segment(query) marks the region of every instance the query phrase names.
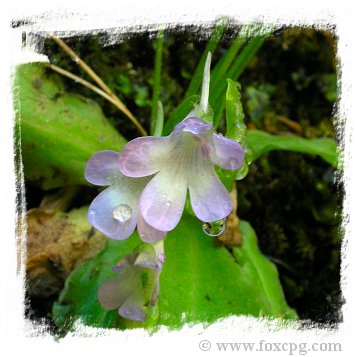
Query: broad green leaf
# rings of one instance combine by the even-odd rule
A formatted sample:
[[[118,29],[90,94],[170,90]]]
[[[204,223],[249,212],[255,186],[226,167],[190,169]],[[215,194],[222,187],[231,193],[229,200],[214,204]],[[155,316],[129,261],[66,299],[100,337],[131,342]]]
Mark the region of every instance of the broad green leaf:
[[[220,318],[235,315],[243,315],[297,318],[296,313],[288,307],[284,297],[275,266],[263,256],[258,248],[256,235],[248,223],[242,222],[240,227],[245,241],[241,248],[235,248],[230,252],[223,246],[218,246],[213,238],[202,233],[201,223],[196,218],[185,215],[175,230],[169,233],[165,241],[166,260],[160,280],[161,286],[158,306],[154,308],[148,322],[143,324],[130,322],[119,317],[116,311],[107,312],[101,308],[97,300],[97,293],[99,286],[112,277],[111,267],[123,256],[135,248],[139,241],[136,233],[126,241],[109,241],[104,251],[93,260],[85,263],[76,269],[67,280],[58,302],[54,305],[53,316],[55,323],[59,326],[68,328],[78,318],[85,324],[94,326],[123,328],[132,327],[150,327],[163,325],[173,328],[179,328],[185,323],[195,323],[200,322],[211,323]]]
[[[44,63],[33,63],[18,66],[15,77],[15,83],[16,133],[18,142],[21,146],[21,152],[24,168],[25,179],[35,182],[45,189],[50,189],[66,185],[79,184],[86,184],[83,174],[86,162],[95,152],[102,150],[120,150],[126,141],[114,128],[105,117],[101,109],[97,103],[80,95],[66,93],[62,82],[58,75],[47,72]]]
[[[272,150],[286,150],[310,154],[319,156],[332,165],[337,166],[338,162],[337,147],[336,143],[333,139],[329,138],[306,139],[301,137],[289,136],[272,135],[263,131],[255,130],[248,130],[247,136],[247,140],[254,153],[254,161],[263,154]]]
[[[241,228],[244,239],[244,245],[240,248],[233,249],[242,257],[238,260],[225,247],[216,245],[215,240],[202,232],[201,223],[194,218],[185,216],[176,230],[170,233],[166,242],[167,262],[161,276],[161,289],[159,303],[159,324],[175,327],[188,323],[204,322],[211,323],[220,318],[235,315],[269,316],[276,317],[296,317],[295,313],[287,306],[275,266],[264,257],[257,246],[256,235],[248,223],[242,221]],[[255,269],[264,271],[256,275]],[[275,301],[269,301],[270,297]]]

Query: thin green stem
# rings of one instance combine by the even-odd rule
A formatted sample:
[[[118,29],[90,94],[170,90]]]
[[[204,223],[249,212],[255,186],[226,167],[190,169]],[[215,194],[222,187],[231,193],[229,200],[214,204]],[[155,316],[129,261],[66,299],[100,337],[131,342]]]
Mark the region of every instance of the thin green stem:
[[[205,113],[207,113],[209,97],[210,77],[211,56],[211,52],[208,52],[204,68],[202,84],[201,96],[200,105],[202,109]]]
[[[160,91],[161,73],[162,63],[163,45],[164,33],[162,29],[158,33],[155,45],[156,46],[155,61],[153,79],[153,87],[152,108],[151,117],[150,134],[154,133],[157,121],[158,107],[158,103],[160,96]]]
[[[157,116],[156,123],[154,131],[153,136],[161,136],[163,131],[164,120],[164,116],[163,107],[161,101],[158,101],[157,112]]]
[[[155,243],[152,243],[152,245],[158,254],[164,254],[164,239],[161,240]]]

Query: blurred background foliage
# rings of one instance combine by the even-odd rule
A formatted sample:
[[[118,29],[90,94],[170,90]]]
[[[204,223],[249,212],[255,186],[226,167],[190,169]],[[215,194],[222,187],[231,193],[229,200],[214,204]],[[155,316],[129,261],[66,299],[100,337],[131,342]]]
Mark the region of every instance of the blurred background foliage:
[[[238,213],[241,218],[249,221],[258,236],[260,249],[277,266],[288,305],[297,311],[300,318],[319,322],[333,323],[341,321],[340,310],[341,302],[340,279],[341,209],[343,189],[339,180],[334,184],[335,174],[334,168],[318,157],[283,151],[274,151],[264,155],[251,165],[247,178],[238,182]],[[247,126],[253,129],[260,129],[272,134],[285,134],[307,138],[336,137],[334,121],[335,113],[335,104],[339,97],[337,78],[336,38],[330,29],[326,31],[312,28],[282,28],[265,41],[239,79]],[[105,44],[110,37],[104,33],[66,38],[65,42],[79,54],[120,98],[147,130],[150,124],[155,48],[155,33],[142,32],[126,34],[117,44]],[[160,98],[167,118],[181,102],[208,40],[201,29],[194,27],[170,28],[165,31],[163,48]],[[76,92],[97,102],[113,126],[128,139],[133,139],[138,135],[136,130],[126,118],[109,103],[88,89],[67,78],[62,78],[65,92]],[[49,56],[50,62],[87,79],[87,75],[52,41],[36,34],[39,51]],[[28,315],[34,317],[50,317],[51,305],[59,296],[55,292],[43,298],[30,298],[27,311]],[[212,65],[219,60],[231,45],[237,30],[234,26],[228,26],[212,59]],[[30,181],[26,181],[27,209],[37,207],[46,193]],[[74,209],[89,204],[97,192],[89,188],[83,188],[72,203]],[[223,120],[221,126],[222,132],[225,124]]]

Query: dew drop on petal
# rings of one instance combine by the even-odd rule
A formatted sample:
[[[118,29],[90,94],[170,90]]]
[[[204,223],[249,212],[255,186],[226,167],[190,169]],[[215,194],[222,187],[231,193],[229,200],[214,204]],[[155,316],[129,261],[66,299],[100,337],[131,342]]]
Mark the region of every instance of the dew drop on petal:
[[[124,223],[128,221],[132,216],[132,211],[131,207],[125,204],[122,204],[115,207],[112,212],[112,217],[121,223]]]
[[[170,207],[171,205],[171,201],[166,201],[166,206]]]
[[[226,219],[222,219],[214,222],[207,222],[203,223],[202,228],[204,233],[209,236],[219,236],[225,229],[225,223]]]

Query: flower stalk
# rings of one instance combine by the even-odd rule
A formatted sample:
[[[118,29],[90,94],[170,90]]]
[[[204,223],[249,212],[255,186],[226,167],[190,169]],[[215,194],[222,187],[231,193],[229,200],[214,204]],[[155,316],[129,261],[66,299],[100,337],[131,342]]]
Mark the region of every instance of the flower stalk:
[[[208,107],[209,97],[210,77],[211,56],[211,52],[208,52],[204,68],[201,95],[200,106],[204,113],[207,113]]]

